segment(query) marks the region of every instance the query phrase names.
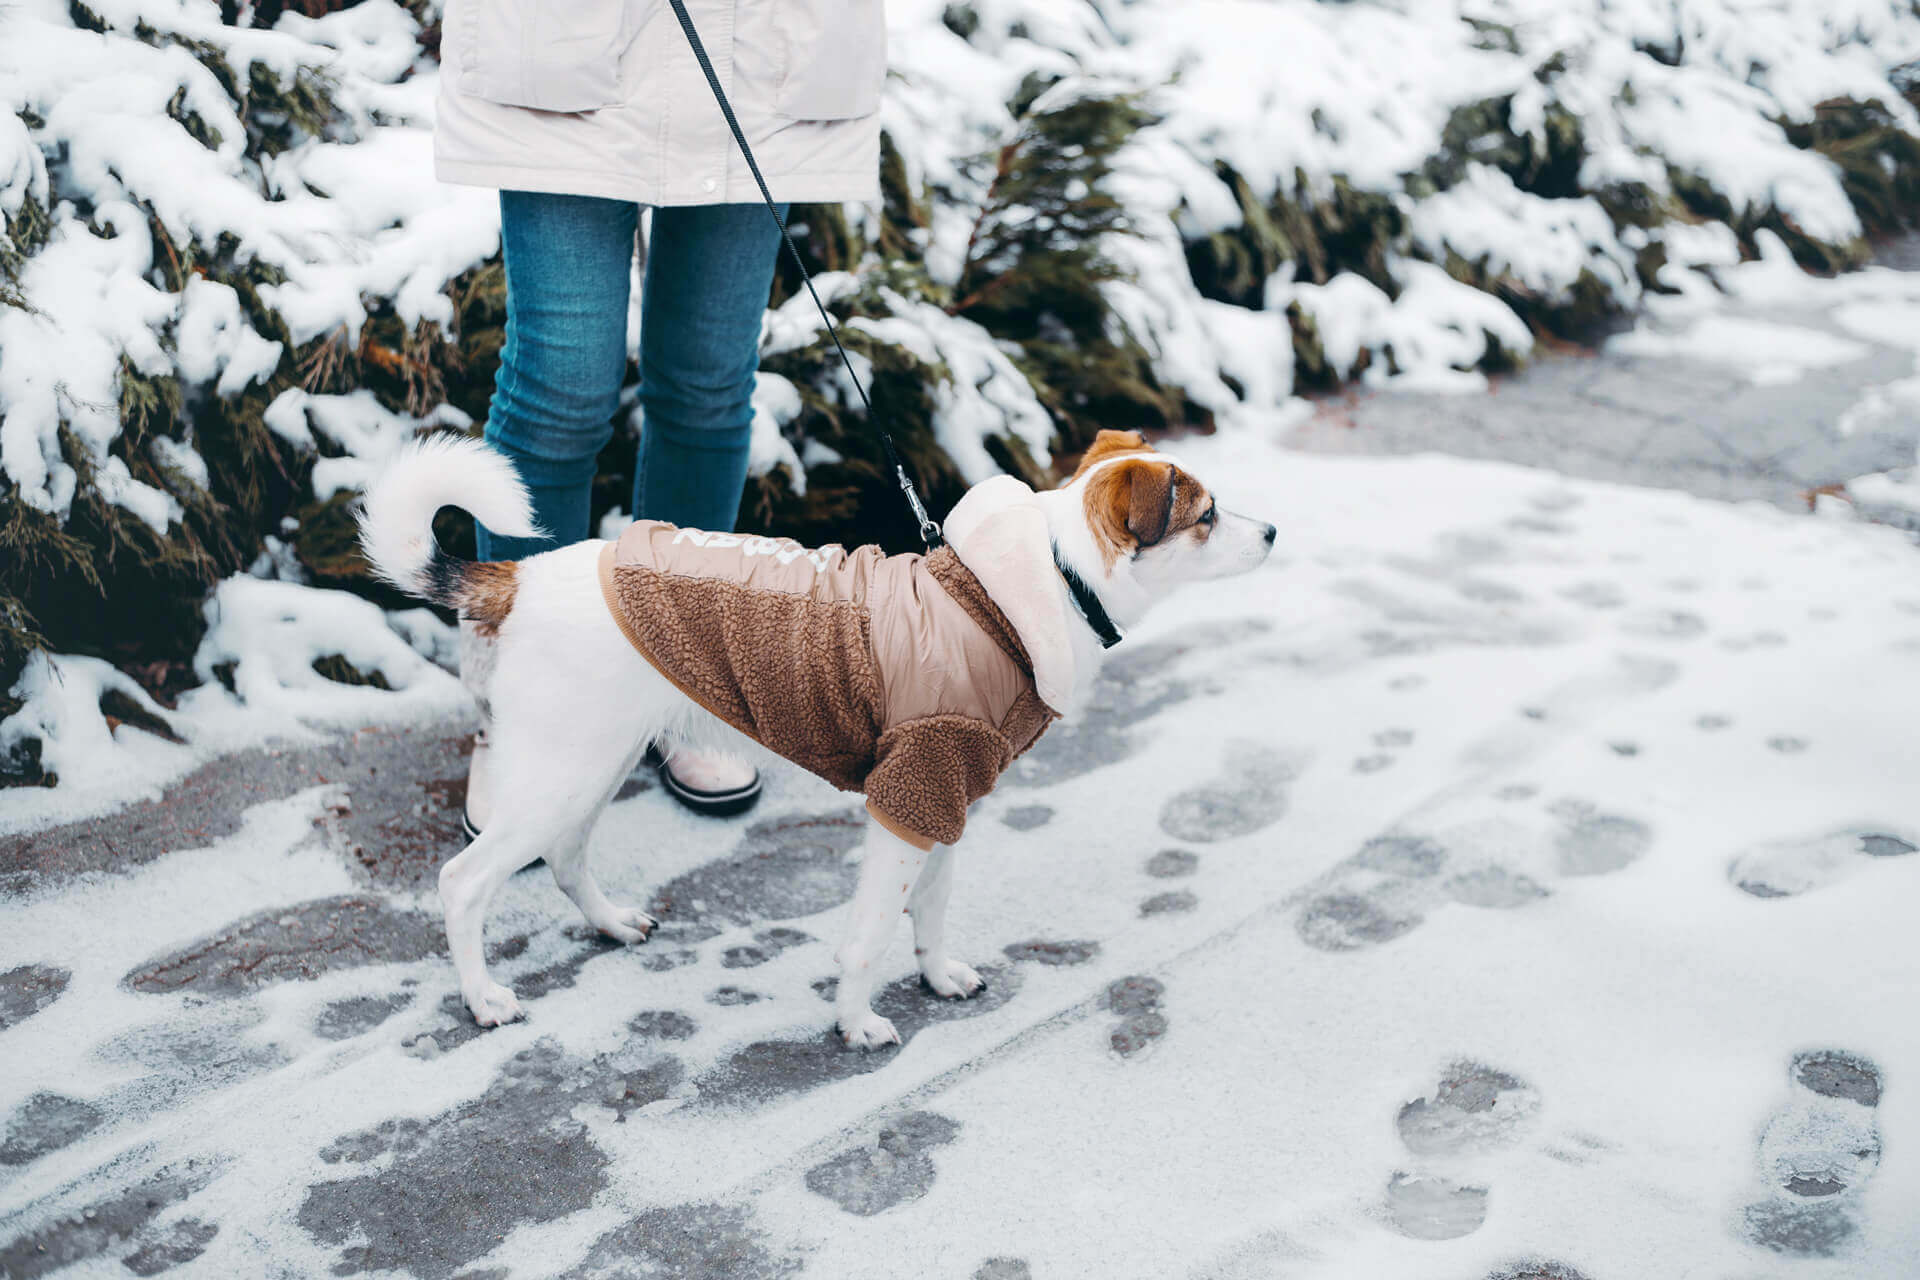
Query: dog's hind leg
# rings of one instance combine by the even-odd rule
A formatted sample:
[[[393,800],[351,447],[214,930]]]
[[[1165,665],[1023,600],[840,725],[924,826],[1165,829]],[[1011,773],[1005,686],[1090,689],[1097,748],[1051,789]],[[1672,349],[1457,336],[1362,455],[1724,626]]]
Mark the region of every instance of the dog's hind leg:
[[[522,1011],[511,990],[493,981],[486,970],[483,938],[486,915],[499,888],[516,871],[544,855],[550,836],[542,832],[541,819],[559,815],[522,812],[498,815],[465,850],[442,867],[439,878],[449,949],[458,975],[462,997],[478,1023],[484,1026],[499,1025],[522,1017]]]
[[[952,889],[953,869],[953,848],[946,845],[935,845],[908,900],[908,909],[913,920],[916,958],[924,981],[935,994],[952,999],[968,998],[985,988],[985,982],[975,970],[949,956],[946,938],[946,912]]]
[[[512,991],[490,979],[485,966],[483,938],[486,916],[497,891],[517,871],[543,856],[560,863],[579,859],[583,839],[632,762],[627,750],[639,753],[628,731],[614,728],[604,717],[597,723],[586,723],[558,698],[533,713],[524,705],[498,717],[492,733],[499,790],[491,819],[471,846],[441,868],[439,883],[450,949],[465,1002],[481,1025],[499,1025],[522,1015]]]
[[[608,899],[593,875],[589,860],[588,839],[604,809],[639,759],[645,743],[635,744],[608,779],[593,809],[565,840],[558,841],[546,857],[558,885],[577,906],[590,925],[608,936],[627,944],[644,942],[658,922],[638,908],[619,906]]]
[[[902,1041],[892,1023],[869,1007],[875,967],[886,950],[896,923],[929,855],[874,823],[869,831],[847,931],[838,954],[841,970],[836,1000],[837,1024],[847,1046],[868,1049]]]

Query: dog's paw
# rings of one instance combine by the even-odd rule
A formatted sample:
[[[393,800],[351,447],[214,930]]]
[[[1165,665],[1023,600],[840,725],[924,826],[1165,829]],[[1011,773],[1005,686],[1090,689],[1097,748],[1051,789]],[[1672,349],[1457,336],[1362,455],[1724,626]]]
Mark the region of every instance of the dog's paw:
[[[524,1013],[516,997],[510,989],[497,983],[489,983],[478,991],[465,994],[465,1001],[479,1025],[487,1027],[502,1025],[522,1018]]]
[[[602,933],[623,943],[634,944],[645,942],[658,923],[655,919],[636,908],[616,908],[608,918],[592,922]]]
[[[936,995],[949,999],[968,999],[986,988],[985,980],[970,965],[949,959],[944,964],[922,969],[922,983]]]
[[[842,1018],[839,1023],[839,1030],[844,1043],[849,1048],[868,1050],[880,1048],[889,1044],[898,1045],[902,1043],[900,1035],[889,1020],[869,1010],[852,1020]]]

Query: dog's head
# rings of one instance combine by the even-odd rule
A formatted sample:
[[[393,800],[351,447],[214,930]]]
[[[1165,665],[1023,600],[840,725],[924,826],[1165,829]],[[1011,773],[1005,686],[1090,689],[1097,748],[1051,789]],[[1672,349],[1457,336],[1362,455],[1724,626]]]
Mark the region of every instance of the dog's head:
[[[1270,554],[1278,532],[1273,524],[1221,509],[1207,485],[1171,458],[1156,451],[1138,432],[1101,431],[1069,482],[1056,493],[1067,501],[1053,503],[1056,538],[1069,565],[1094,588],[1116,617],[1134,617],[1183,584],[1244,574],[1260,566]]]

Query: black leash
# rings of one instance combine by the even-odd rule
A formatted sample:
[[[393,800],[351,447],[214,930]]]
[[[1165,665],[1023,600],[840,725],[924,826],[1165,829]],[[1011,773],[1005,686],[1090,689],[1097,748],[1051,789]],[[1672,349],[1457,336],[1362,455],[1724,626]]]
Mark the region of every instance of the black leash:
[[[860,398],[870,424],[878,431],[883,447],[918,525],[923,542],[930,551],[945,545],[940,525],[929,516],[887,430],[877,422],[866,390],[841,343],[834,322],[818,296],[812,280],[773,198],[682,0],[669,1],[770,212],[778,226],[786,248],[826,324],[830,336]]]

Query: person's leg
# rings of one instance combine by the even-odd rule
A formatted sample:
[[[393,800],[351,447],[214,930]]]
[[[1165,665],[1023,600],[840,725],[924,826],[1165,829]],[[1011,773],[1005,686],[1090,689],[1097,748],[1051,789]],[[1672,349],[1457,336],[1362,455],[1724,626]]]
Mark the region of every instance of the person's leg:
[[[599,451],[608,441],[625,371],[628,301],[638,206],[628,201],[504,190],[500,198],[508,297],[506,338],[484,435],[491,445],[511,458],[531,493],[536,519],[548,536],[542,539],[497,537],[482,526],[478,531],[478,553],[481,560],[517,559],[588,537],[590,487]]]
[[[654,209],[642,295],[640,400],[642,427],[633,503],[634,515],[694,528],[730,532],[736,520],[747,468],[759,337],[771,286],[779,240],[778,230],[764,205],[734,204]]]
[[[516,560],[588,537],[591,487],[598,454],[609,438],[625,371],[627,317],[638,205],[605,199],[504,190],[500,194],[503,252],[507,281],[507,331],[484,435],[492,447],[511,458],[530,493],[536,522],[549,536],[537,539],[496,536],[482,524],[475,529],[479,560]],[[484,726],[472,748],[463,826],[470,841],[493,819],[494,777],[489,736]],[[463,624],[463,668],[475,641]]]
[[[758,344],[779,245],[779,230],[763,205],[736,204],[654,209],[642,290],[640,403],[642,425],[633,499],[634,515],[707,531],[733,530],[747,471]],[[757,803],[762,784],[753,765],[727,753],[682,748],[659,768],[663,788],[693,810],[716,817],[737,813]]]

